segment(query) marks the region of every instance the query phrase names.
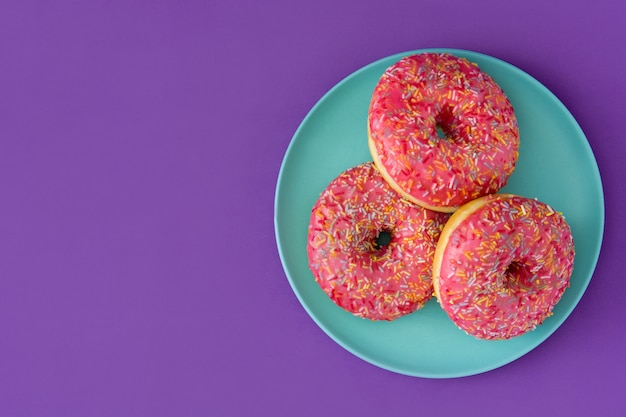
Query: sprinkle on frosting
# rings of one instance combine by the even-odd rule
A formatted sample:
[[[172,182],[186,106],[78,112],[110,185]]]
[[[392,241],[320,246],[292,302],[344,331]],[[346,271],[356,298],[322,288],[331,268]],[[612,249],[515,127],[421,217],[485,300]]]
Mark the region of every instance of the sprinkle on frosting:
[[[440,243],[445,246],[437,249],[437,256],[441,255],[441,264],[435,266],[436,291],[440,304],[456,325],[471,335],[481,339],[507,339],[524,333],[533,329],[548,317],[568,286],[573,269],[574,253],[574,243],[571,231],[563,216],[544,203],[532,199],[511,195],[501,194],[483,197],[484,204],[476,204],[477,208],[458,224],[452,216],[448,225],[454,225],[453,231],[444,229]]]
[[[336,304],[357,316],[373,320],[392,320],[421,308],[432,295],[432,263],[437,240],[449,215],[424,209],[401,198],[384,180],[371,161],[349,169],[336,177],[321,194],[312,210],[309,228],[307,249],[310,268],[322,289]]]
[[[493,79],[468,60],[447,54],[424,53],[405,57],[385,71],[374,90],[369,113],[370,148],[377,166],[398,192],[413,202],[438,211],[451,211],[468,201],[497,191],[505,185],[516,164],[519,146],[519,131],[513,108],[503,91]]]

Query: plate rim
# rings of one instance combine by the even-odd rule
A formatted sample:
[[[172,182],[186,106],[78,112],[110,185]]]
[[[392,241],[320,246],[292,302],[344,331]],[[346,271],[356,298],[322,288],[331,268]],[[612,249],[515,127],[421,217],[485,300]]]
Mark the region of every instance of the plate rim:
[[[590,143],[582,128],[569,109],[564,104],[549,88],[525,71],[502,59],[480,52],[465,49],[436,47],[417,49],[396,53],[380,58],[357,69],[341,79],[322,95],[309,110],[298,126],[291,138],[282,159],[276,182],[274,201],[274,233],[279,256],[285,274],[296,297],[309,316],[324,333],[344,349],[366,362],[385,370],[408,376],[435,379],[444,379],[465,377],[477,375],[497,369],[519,359],[538,347],[555,333],[569,317],[584,295],[594,275],[602,249],[605,229],[605,197],[602,179],[597,160]],[[384,363],[360,352],[349,345],[325,326],[306,302],[294,283],[293,273],[288,265],[281,240],[280,210],[281,184],[285,175],[286,163],[291,156],[297,138],[319,108],[325,101],[345,84],[362,73],[387,61],[392,62],[408,55],[427,52],[448,53],[457,56],[470,55],[500,65],[522,77],[544,93],[553,103],[561,109],[571,125],[576,129],[582,138],[587,159],[591,162],[594,173],[594,184],[601,198],[597,201],[600,229],[590,257],[593,260],[589,266],[589,273],[579,292],[562,313],[563,318],[543,337],[536,340],[502,360],[464,372],[414,372]]]

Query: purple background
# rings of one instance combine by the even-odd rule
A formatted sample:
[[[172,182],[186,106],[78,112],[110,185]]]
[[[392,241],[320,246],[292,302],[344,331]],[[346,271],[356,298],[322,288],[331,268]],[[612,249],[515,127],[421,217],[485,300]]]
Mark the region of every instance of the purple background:
[[[626,415],[626,348],[623,263],[626,229],[619,209],[624,206],[626,85],[625,2],[609,1],[584,2],[531,0],[517,1],[366,2],[354,0],[278,1],[56,1],[0,1],[0,416],[312,416],[473,415]],[[281,268],[274,236],[273,203],[279,167],[292,135],[315,102],[338,81],[366,64],[397,52],[430,47],[462,48],[493,55],[527,71],[554,92],[578,119],[596,155],[604,183],[607,228],[596,273],[576,310],[552,337],[527,355],[502,368],[477,376],[448,380],[413,378],[382,370],[348,353],[322,332],[299,304]]]

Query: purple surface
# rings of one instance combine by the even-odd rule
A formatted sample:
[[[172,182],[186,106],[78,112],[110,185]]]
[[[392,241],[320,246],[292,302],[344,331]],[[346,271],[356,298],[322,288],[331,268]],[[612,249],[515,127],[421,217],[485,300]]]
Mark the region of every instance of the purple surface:
[[[618,210],[625,205],[623,120],[626,113],[624,2],[518,1],[372,2],[327,0],[304,2],[157,1],[2,1],[0,9],[0,417],[45,416],[300,416],[461,415],[553,415],[626,415],[625,323],[623,262],[626,228]],[[280,164],[291,137],[310,108],[333,85],[365,64],[398,52],[429,47],[463,48],[493,55],[527,71],[554,92],[576,117],[594,149],[603,179],[606,202],[606,228],[603,248],[593,280],[575,311],[553,336],[527,355],[502,368],[478,376],[449,380],[411,378],[379,369],[343,350],[317,327],[298,302],[282,270],[274,239],[273,198]]]

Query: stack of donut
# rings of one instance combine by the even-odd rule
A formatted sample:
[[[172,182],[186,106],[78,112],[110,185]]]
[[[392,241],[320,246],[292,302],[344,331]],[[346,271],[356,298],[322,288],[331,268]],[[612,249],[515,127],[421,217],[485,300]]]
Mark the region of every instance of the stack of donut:
[[[538,200],[499,192],[514,170],[518,158],[520,138],[517,122],[512,105],[498,84],[474,63],[446,53],[421,53],[404,57],[386,70],[373,91],[368,118],[368,143],[373,161],[350,168],[334,179],[322,193],[312,209],[308,232],[307,252],[311,271],[324,292],[339,306],[357,316],[372,320],[393,320],[418,310],[434,295],[442,308],[459,328],[479,339],[509,339],[533,329],[549,316],[567,287],[573,270],[574,246],[571,231],[562,214]]]

